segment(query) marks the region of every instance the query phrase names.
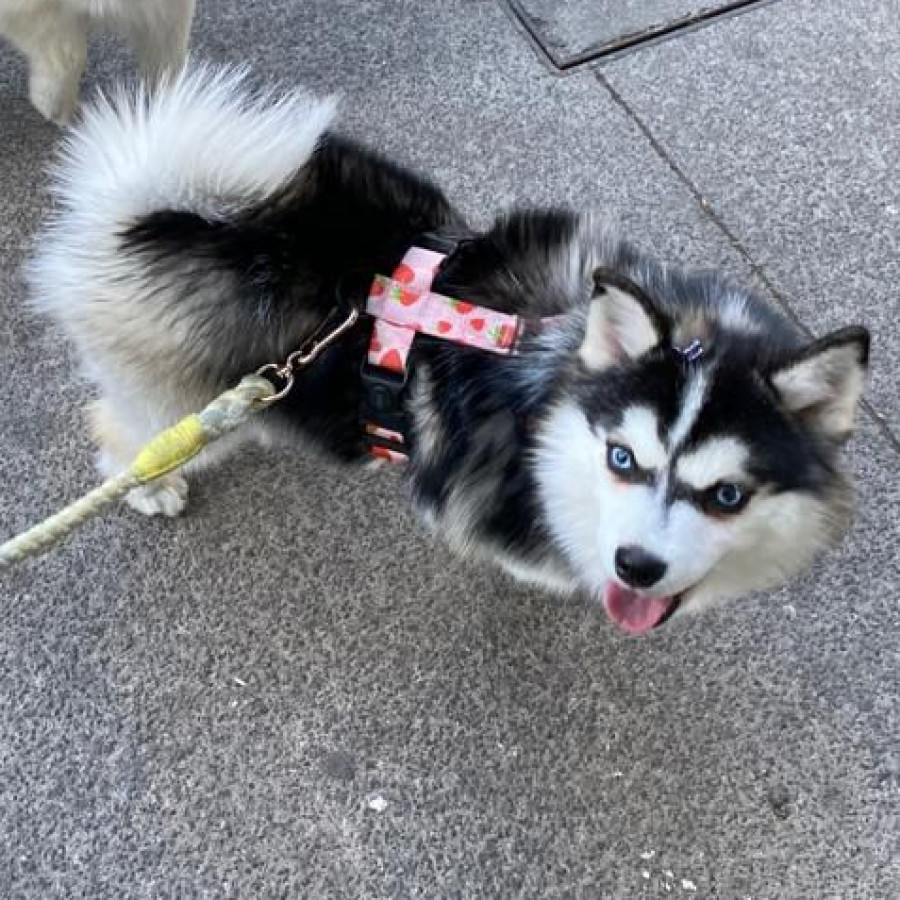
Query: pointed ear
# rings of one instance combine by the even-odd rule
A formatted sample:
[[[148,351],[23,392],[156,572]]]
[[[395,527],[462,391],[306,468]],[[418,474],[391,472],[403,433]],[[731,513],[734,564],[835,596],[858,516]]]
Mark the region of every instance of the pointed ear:
[[[590,302],[584,339],[579,351],[580,359],[590,371],[599,371],[624,360],[636,358],[654,347],[663,340],[668,329],[665,320],[642,290],[628,279],[610,270],[598,269],[594,274],[594,293]]]
[[[804,420],[831,439],[841,442],[847,439],[851,434],[867,371],[870,339],[869,332],[863,327],[856,326],[842,329],[814,342],[770,375],[770,380],[786,409]]]

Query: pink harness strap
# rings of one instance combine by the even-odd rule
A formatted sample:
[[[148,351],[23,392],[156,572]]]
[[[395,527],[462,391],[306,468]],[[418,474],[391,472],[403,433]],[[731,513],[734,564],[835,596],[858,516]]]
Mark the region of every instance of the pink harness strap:
[[[431,286],[445,254],[412,246],[389,278],[379,275],[373,279],[366,305],[366,312],[375,319],[367,359],[370,366],[405,375],[409,353],[416,334],[421,333],[475,348],[501,354],[513,354],[522,323],[518,316],[505,314],[433,292]],[[399,444],[403,442],[402,434],[365,422],[365,429],[368,434]],[[395,462],[407,461],[406,454],[384,447],[372,446],[371,455]]]
[[[445,254],[413,246],[406,254],[389,279],[378,274],[372,281],[365,311],[375,319],[367,356],[368,364],[372,367],[405,376],[409,353],[416,334],[421,333],[482,350],[507,355],[516,353],[516,342],[523,329],[523,320],[518,316],[506,314],[433,292],[431,286]],[[397,432],[366,421],[363,426],[368,435],[402,446],[404,437]],[[376,445],[369,448],[373,456],[395,462],[407,461],[406,453]]]
[[[511,353],[519,327],[519,318],[431,292],[431,284],[445,255],[413,246],[406,254],[390,278],[376,276],[372,284],[366,306],[367,312],[375,318],[375,328],[369,350],[369,363],[402,373],[415,333],[427,334],[467,346],[499,353]]]

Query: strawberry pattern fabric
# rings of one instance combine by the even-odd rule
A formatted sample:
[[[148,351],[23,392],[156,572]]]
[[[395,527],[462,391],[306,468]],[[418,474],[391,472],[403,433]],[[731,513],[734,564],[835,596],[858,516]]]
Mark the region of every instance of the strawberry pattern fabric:
[[[415,333],[422,333],[492,352],[508,353],[513,350],[519,330],[519,317],[501,313],[460,300],[431,292],[431,288],[437,269],[444,258],[443,254],[413,246],[407,253],[390,278],[378,275],[373,281],[365,309],[375,320],[372,340],[369,347],[368,360],[370,364],[402,373]]]
[[[518,317],[497,312],[471,303],[432,292],[431,287],[444,254],[413,246],[389,278],[379,275],[373,279],[365,309],[375,320],[367,354],[368,364],[401,374],[405,373],[409,353],[416,334],[422,333],[491,352],[506,354],[513,353],[521,325]],[[394,462],[406,462],[406,454],[374,445],[370,450],[374,457]],[[366,428],[369,434],[402,444],[402,436],[369,423]]]

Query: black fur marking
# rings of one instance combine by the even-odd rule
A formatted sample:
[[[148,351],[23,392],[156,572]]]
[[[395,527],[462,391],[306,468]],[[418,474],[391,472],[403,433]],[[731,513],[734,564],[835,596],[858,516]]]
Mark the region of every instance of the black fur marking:
[[[687,372],[678,359],[674,358],[660,345],[638,360],[623,363],[598,375],[581,372],[574,386],[578,397],[590,421],[609,430],[619,425],[626,410],[633,407],[643,406],[653,410],[658,417],[661,441],[665,441],[666,434],[677,418],[687,383]]]
[[[723,366],[718,370],[701,413],[690,434],[684,449],[690,449],[713,437],[732,436],[746,444],[750,452],[750,474],[758,484],[764,484],[777,491],[820,489],[835,472],[835,449],[811,434],[803,432],[775,403],[770,392],[753,373],[730,366]],[[740,397],[740,404],[735,403],[735,397]]]

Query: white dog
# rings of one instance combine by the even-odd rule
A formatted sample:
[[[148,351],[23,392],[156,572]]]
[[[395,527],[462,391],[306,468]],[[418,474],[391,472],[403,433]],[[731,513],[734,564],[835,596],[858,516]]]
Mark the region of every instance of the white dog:
[[[154,81],[167,72],[177,70],[184,60],[196,0],[0,0],[0,35],[5,36],[27,56],[29,64],[29,90],[31,102],[46,118],[61,124],[69,120],[77,107],[80,81],[86,64],[87,35],[90,28],[107,28],[123,34],[135,47],[144,78]]]

